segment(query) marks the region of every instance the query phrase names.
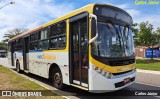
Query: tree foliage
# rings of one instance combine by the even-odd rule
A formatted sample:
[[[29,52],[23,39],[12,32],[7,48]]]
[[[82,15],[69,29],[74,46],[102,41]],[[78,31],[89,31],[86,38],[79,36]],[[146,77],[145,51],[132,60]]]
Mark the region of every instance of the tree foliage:
[[[148,24],[148,22],[144,23],[146,22],[143,22],[141,23],[140,23],[139,27],[140,25],[140,30],[139,34],[138,41],[140,44],[141,45],[145,46],[149,46],[151,43],[147,41],[151,40],[152,30],[153,29],[151,24]]]
[[[138,45],[143,46],[153,46],[157,44],[157,39],[156,41],[157,36],[156,35],[153,31],[153,25],[149,24],[148,20],[147,22],[141,22],[139,25],[140,30],[139,28],[138,38],[137,41]]]
[[[160,28],[157,28],[156,32],[155,36],[156,35],[157,46],[160,46]]]
[[[153,46],[158,45],[160,45],[160,28],[156,28],[158,29],[155,31],[153,31],[153,25],[151,24],[147,21],[148,22],[142,22],[138,25],[139,27],[139,31],[138,32],[136,31],[137,34],[136,35],[137,39],[135,39],[135,45],[143,46],[147,46],[152,48],[152,58],[150,59],[153,59]],[[133,31],[134,33],[134,28]]]
[[[0,50],[7,50],[7,44],[5,43],[0,42]]]
[[[5,43],[7,43],[9,39],[10,39],[28,30],[29,29],[19,28],[15,28],[10,30],[9,30],[5,33],[3,37],[6,38],[2,41]]]

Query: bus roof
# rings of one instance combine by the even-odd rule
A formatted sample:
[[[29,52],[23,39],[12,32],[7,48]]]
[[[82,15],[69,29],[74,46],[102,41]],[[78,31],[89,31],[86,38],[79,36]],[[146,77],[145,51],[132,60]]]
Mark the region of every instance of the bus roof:
[[[16,36],[9,40],[9,42],[21,37],[31,33],[35,31],[39,30],[48,26],[57,22],[64,20],[73,16],[80,13],[87,11],[89,13],[93,13],[93,7],[96,5],[102,5],[111,6],[113,5],[103,4],[90,4],[88,5],[87,5],[83,7],[73,11],[74,12],[71,12],[63,16],[53,20],[49,22],[35,28],[25,32],[17,36]]]

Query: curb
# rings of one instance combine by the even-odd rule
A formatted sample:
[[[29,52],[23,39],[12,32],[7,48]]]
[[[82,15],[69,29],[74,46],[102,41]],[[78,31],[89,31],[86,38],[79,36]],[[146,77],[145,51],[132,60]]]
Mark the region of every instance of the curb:
[[[158,74],[160,75],[160,71],[156,71],[148,70],[137,69],[137,72],[145,73]]]

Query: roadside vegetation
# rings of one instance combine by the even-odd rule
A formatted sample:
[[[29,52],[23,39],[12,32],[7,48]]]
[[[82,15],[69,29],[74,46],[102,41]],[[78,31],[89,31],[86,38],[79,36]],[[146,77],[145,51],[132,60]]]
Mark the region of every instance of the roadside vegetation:
[[[150,60],[152,59],[136,59],[136,67],[139,69],[149,70],[160,71],[160,59],[156,59]]]
[[[12,71],[7,68],[0,65],[0,89],[3,90],[38,90],[42,91],[45,90],[49,90],[41,86],[36,83],[29,80],[19,75]],[[53,96],[44,96],[40,97],[42,96],[32,97],[34,96],[30,97],[25,97],[25,99],[28,98],[26,99],[35,98],[33,99],[37,98],[41,98],[39,99],[44,98],[48,99],[53,98],[60,99],[64,99],[63,97],[58,95],[58,94],[52,92],[51,95]],[[2,97],[7,99],[10,98],[17,98],[15,97]]]

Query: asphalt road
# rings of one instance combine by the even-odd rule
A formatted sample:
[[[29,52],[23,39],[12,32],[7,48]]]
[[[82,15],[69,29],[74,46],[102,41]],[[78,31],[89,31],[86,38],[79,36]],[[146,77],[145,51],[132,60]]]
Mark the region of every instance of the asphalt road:
[[[144,92],[149,90],[149,92],[153,92],[155,90],[159,90],[160,93],[160,79],[160,75],[156,74],[140,73],[138,72],[137,74],[136,83],[132,84],[132,85],[127,87],[122,90],[117,91],[113,92],[98,94],[90,93],[86,91],[70,86],[68,86],[62,91],[63,90],[58,90],[52,86],[52,82],[51,84],[50,80],[37,76],[33,74],[29,74],[25,73],[21,74],[20,75],[37,83],[47,88],[48,89],[53,90],[60,94],[60,95],[65,96],[72,99],[82,98],[83,99],[108,99],[112,98],[117,99],[143,99],[141,98],[150,99],[160,99],[160,96],[134,96],[133,94],[129,96],[126,95],[126,94],[138,92]],[[15,72],[16,72],[14,68],[8,64],[8,60],[5,58],[0,58],[0,64],[9,68]]]

